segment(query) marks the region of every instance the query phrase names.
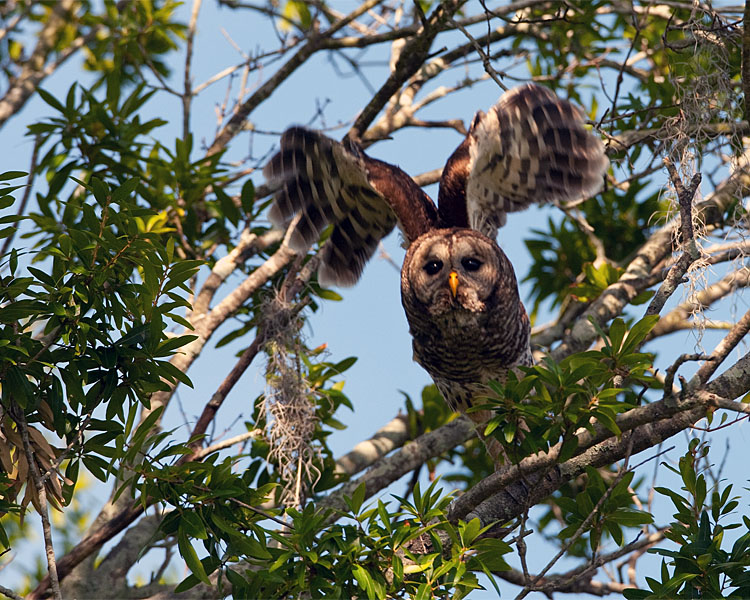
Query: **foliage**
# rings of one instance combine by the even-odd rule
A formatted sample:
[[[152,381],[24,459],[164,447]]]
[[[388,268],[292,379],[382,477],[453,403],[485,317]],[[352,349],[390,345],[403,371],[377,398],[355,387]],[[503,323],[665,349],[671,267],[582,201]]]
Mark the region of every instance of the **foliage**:
[[[555,443],[562,442],[561,461],[574,456],[578,439],[575,434],[582,428],[592,430],[597,422],[616,435],[622,434],[616,423],[617,415],[637,405],[639,398],[634,392],[635,386],[656,387],[657,381],[646,372],[651,369],[653,356],[637,351],[657,320],[658,316],[648,316],[634,324],[629,330],[622,319],[614,319],[608,334],[602,333],[604,348],[575,354],[558,362],[547,359],[540,365],[523,369],[526,375],[520,380],[512,373],[505,385],[490,383],[493,393],[489,403],[478,407],[477,411],[492,407],[494,414],[485,431],[485,435],[493,434],[506,445],[506,449],[514,462],[537,452],[547,452]]]
[[[665,536],[680,549],[655,548],[649,551],[663,557],[659,579],[646,577],[649,590],[625,590],[625,597],[629,599],[664,598],[746,598],[750,593],[750,556],[747,551],[750,546],[750,519],[742,514],[738,520],[733,514],[740,504],[737,497],[732,495],[733,485],[721,486],[717,483],[709,490],[701,465],[708,457],[708,446],[693,438],[686,454],[679,459],[678,469],[665,465],[680,476],[683,484],[682,493],[666,487],[655,487],[657,492],[669,498],[677,511]],[[740,527],[745,531],[728,548],[725,534]],[[733,522],[726,522],[731,517]]]

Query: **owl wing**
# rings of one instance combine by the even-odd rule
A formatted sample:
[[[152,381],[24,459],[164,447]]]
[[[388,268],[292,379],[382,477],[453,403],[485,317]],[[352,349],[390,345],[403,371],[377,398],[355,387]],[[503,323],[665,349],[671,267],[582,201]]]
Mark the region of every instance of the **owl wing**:
[[[525,209],[532,203],[562,202],[580,199],[596,193],[603,183],[603,175],[609,164],[601,140],[585,129],[585,120],[582,111],[546,88],[531,83],[507,91],[486,114],[481,112],[476,115],[466,138],[449,159],[440,180],[439,213],[442,226],[469,226],[493,238],[506,221],[506,213]]]
[[[433,202],[409,176],[396,166],[371,158],[357,144],[336,142],[320,133],[299,127],[292,127],[282,134],[279,152],[273,156],[264,169],[264,175],[276,193],[268,217],[275,226],[285,228],[299,215],[290,236],[290,246],[300,252],[307,252],[328,225],[333,225],[329,240],[322,249],[319,277],[320,284],[353,285],[358,280],[365,264],[373,254],[379,241],[398,223],[408,243],[433,226],[437,220],[437,212]]]

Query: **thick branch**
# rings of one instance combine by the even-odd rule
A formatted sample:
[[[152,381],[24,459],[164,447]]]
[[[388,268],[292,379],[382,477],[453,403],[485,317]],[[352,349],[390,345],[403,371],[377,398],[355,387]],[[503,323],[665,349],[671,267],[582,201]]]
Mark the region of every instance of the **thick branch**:
[[[50,75],[73,54],[92,40],[100,33],[101,28],[97,27],[85,35],[79,36],[66,44],[65,48],[60,51],[56,59],[47,65],[47,61],[63,29],[69,26],[71,22],[70,14],[76,4],[75,0],[61,0],[54,4],[46,24],[38,36],[37,44],[30,58],[24,63],[20,74],[13,79],[10,86],[0,101],[0,128],[15,114],[20,110],[46,77]],[[118,4],[117,10],[121,10],[122,0]]]
[[[371,469],[359,478],[348,482],[321,502],[318,507],[346,511],[346,505],[343,499],[344,495],[351,496],[361,483],[365,483],[366,487],[365,497],[368,498],[425,462],[425,461],[461,444],[475,435],[476,431],[474,424],[464,415],[436,430],[421,436],[392,455],[381,460]],[[334,515],[332,520],[336,520],[338,516]]]
[[[349,452],[336,461],[336,473],[352,476],[371,465],[396,448],[402,447],[410,438],[408,415],[398,415],[375,433],[372,437],[359,443]]]
[[[360,114],[347,134],[348,138],[358,141],[363,137],[367,128],[390,99],[410,77],[423,67],[433,42],[438,33],[443,30],[446,24],[467,0],[443,0],[426,21],[415,37],[407,41],[402,49],[393,71],[388,79],[381,87]]]
[[[368,0],[349,15],[332,26],[324,34],[312,34],[308,40],[292,58],[288,61],[267,81],[239,107],[218,134],[208,150],[207,155],[215,154],[224,148],[228,143],[242,128],[249,114],[272,94],[281,83],[285,80],[312,55],[323,47],[323,40],[329,38],[359,16],[378,4],[383,0]]]
[[[625,433],[619,438],[614,437],[559,465],[540,471],[524,475],[522,479],[481,503],[466,515],[465,519],[479,518],[484,525],[497,521],[508,521],[520,515],[530,505],[535,505],[558,489],[565,483],[584,473],[587,466],[597,468],[611,464],[622,459],[628,454],[631,443],[634,454],[650,449],[672,436],[689,427],[705,415],[705,407],[698,407],[653,424],[646,424],[633,431]]]

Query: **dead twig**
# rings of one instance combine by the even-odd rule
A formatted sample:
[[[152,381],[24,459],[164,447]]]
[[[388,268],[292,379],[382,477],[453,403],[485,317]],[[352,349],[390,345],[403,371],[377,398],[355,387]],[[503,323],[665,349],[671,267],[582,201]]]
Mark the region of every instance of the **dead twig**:
[[[676,290],[683,281],[683,277],[692,263],[699,258],[699,252],[694,240],[692,204],[702,178],[701,173],[695,173],[688,188],[685,187],[674,165],[669,158],[665,157],[663,162],[668,171],[673,185],[678,195],[681,221],[680,229],[685,250],[678,260],[672,267],[650,303],[645,314],[650,315],[658,314],[666,302]]]
[[[50,585],[55,599],[62,600],[59,582],[57,564],[53,544],[45,485],[42,479],[32,448],[25,416],[19,408],[13,416],[20,430],[24,449],[30,473],[37,491],[38,499],[37,509],[41,519],[44,539]]]

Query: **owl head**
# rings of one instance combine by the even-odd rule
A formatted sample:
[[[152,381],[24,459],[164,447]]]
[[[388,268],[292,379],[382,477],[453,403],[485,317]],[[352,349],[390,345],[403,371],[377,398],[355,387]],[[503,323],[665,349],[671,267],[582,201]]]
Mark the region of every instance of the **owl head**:
[[[495,242],[477,231],[463,228],[431,230],[417,238],[409,247],[401,273],[403,305],[421,305],[431,316],[439,316],[451,311],[464,310],[473,313],[483,313],[502,302],[508,302],[518,298],[517,284],[515,274],[508,258]]]

